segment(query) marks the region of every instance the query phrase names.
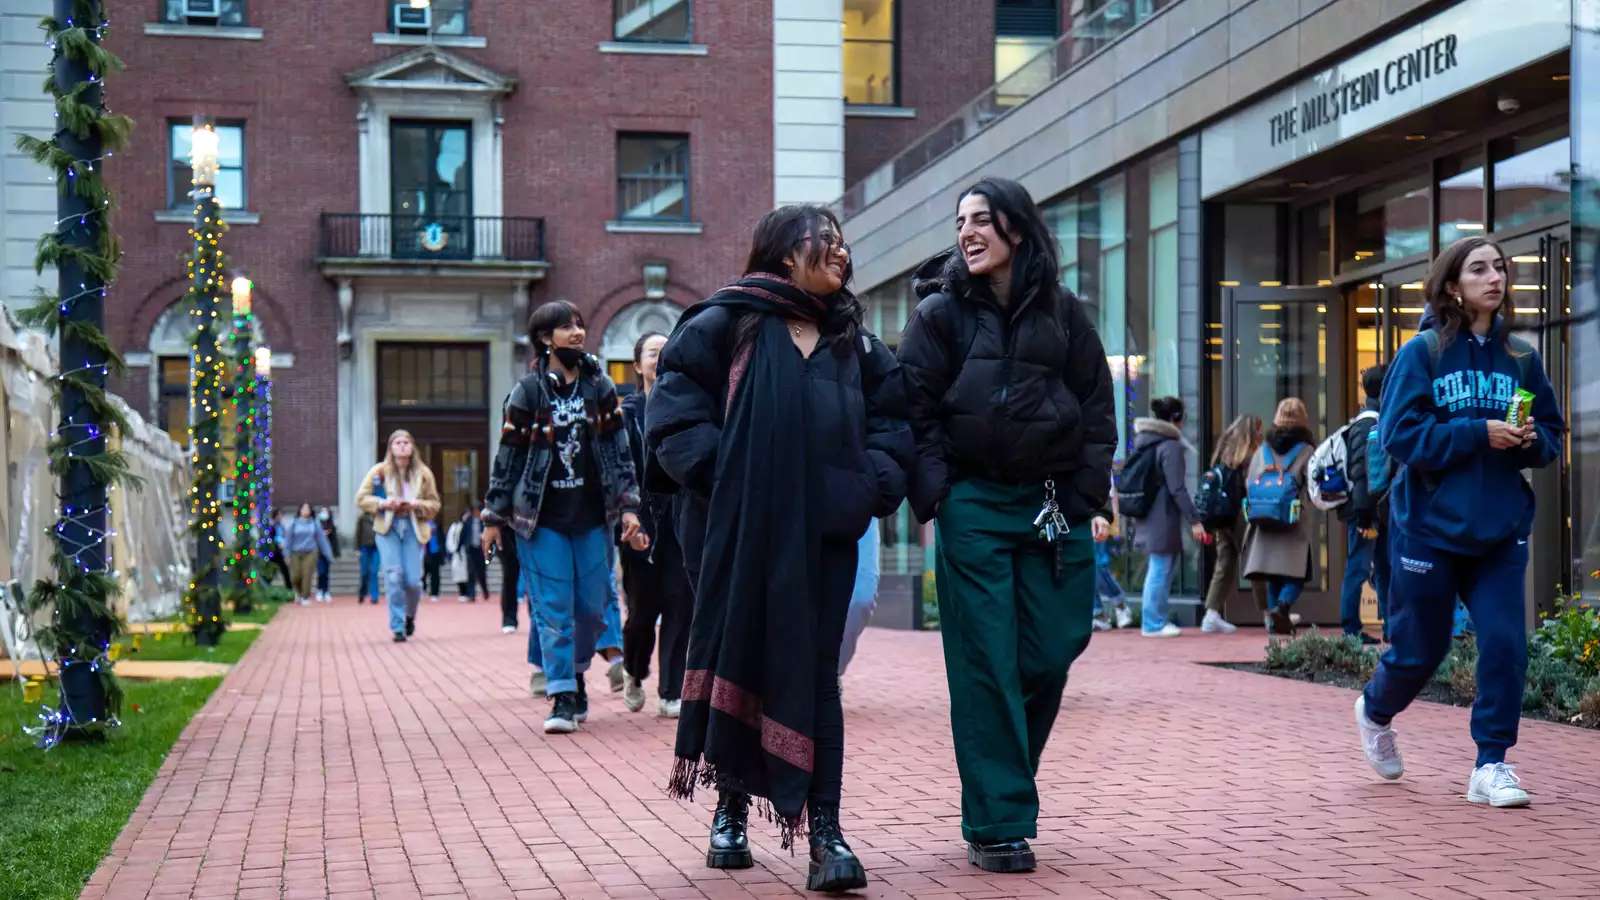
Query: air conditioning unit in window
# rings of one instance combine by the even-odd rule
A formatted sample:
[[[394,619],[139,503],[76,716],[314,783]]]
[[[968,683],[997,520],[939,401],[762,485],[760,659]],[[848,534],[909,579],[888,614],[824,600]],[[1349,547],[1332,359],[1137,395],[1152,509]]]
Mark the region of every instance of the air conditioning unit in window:
[[[187,21],[205,24],[217,24],[221,16],[221,0],[183,0],[183,15]]]
[[[394,28],[397,33],[408,34],[427,34],[431,29],[431,8],[424,6],[419,8],[406,3],[396,3],[393,7]]]

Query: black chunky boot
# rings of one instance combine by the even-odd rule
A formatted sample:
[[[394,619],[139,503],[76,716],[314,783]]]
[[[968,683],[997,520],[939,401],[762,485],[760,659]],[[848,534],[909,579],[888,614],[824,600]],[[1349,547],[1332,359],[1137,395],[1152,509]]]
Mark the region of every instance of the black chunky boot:
[[[844,839],[839,822],[838,806],[813,805],[809,811],[810,843],[809,875],[807,885],[808,890],[829,893],[836,893],[860,889],[866,887],[867,879],[863,866]]]
[[[982,843],[969,843],[968,848],[969,863],[989,872],[998,873],[1011,873],[1032,871],[1036,865],[1035,856],[1027,841],[1023,839]]]
[[[753,858],[748,844],[747,825],[750,797],[746,794],[728,791],[719,791],[718,802],[712,821],[707,859],[707,867],[718,869],[745,869],[753,866]]]

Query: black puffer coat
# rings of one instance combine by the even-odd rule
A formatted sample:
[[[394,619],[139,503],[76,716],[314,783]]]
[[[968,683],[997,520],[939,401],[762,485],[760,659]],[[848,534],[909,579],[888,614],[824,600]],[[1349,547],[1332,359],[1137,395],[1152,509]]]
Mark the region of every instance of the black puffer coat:
[[[806,385],[813,415],[809,425],[809,451],[822,461],[817,495],[825,499],[821,533],[828,540],[858,541],[870,517],[890,515],[906,495],[906,471],[912,462],[912,435],[904,417],[905,402],[901,374],[893,354],[878,339],[862,329],[853,352],[836,353],[833,344],[842,337],[824,336],[806,364]],[[647,464],[647,487],[657,490],[685,489],[703,499],[711,495],[723,417],[727,408],[728,377],[734,354],[736,316],[724,307],[710,307],[682,324],[661,354],[658,381],[647,404],[646,439],[653,452]],[[687,550],[698,543],[680,534]]]
[[[915,287],[922,299],[910,319],[899,349],[919,453],[909,496],[920,520],[930,520],[955,479],[971,475],[1013,485],[1055,478],[1061,508],[1070,522],[1081,522],[1099,513],[1109,518],[1110,470],[1117,439],[1112,383],[1102,343],[1077,298],[1052,283],[1019,298],[1008,311],[989,298],[961,288],[960,261],[949,251],[925,262],[917,271]]]

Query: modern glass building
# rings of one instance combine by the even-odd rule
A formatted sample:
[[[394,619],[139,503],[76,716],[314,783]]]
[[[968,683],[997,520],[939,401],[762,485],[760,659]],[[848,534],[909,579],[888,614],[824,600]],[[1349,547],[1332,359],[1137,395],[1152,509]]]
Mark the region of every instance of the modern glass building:
[[[1491,235],[1513,256],[1517,328],[1540,347],[1571,421],[1561,465],[1530,475],[1541,502],[1530,581],[1530,614],[1563,590],[1600,596],[1600,302],[1595,285],[1600,229],[1600,0],[1473,0],[1383,3],[1172,0],[1129,4],[1120,32],[1068,33],[1015,77],[1029,78],[1026,88],[998,86],[845,194],[841,203],[873,323],[892,345],[914,305],[907,274],[919,260],[953,243],[956,198],[983,173],[1017,178],[1042,202],[1061,244],[1062,282],[1085,300],[1096,318],[1119,389],[1118,413],[1125,446],[1152,396],[1181,395],[1191,409],[1189,440],[1207,457],[1216,434],[1238,413],[1269,416],[1283,396],[1304,398],[1320,436],[1341,425],[1360,404],[1359,373],[1389,358],[1420,326],[1425,269],[1441,247],[1464,235]],[[1311,621],[1335,622],[1344,533],[1319,520],[1314,580],[1299,608]],[[887,570],[914,576],[930,542],[905,512],[885,533]],[[1198,594],[1206,562],[1197,548],[1190,553],[1177,591]],[[1254,604],[1242,589],[1229,609],[1240,621],[1255,621]],[[1130,558],[1122,570],[1136,584],[1143,567]]]

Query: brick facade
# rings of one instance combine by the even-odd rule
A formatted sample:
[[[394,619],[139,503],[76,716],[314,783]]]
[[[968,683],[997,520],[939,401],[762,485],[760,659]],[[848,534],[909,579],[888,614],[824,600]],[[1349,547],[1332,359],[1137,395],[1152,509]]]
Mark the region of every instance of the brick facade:
[[[612,315],[643,296],[642,267],[646,261],[669,265],[668,297],[683,305],[697,300],[734,275],[746,251],[751,223],[773,203],[772,6],[762,3],[695,3],[693,40],[707,48],[704,57],[602,53],[598,46],[612,37],[611,3],[601,0],[475,0],[467,32],[487,39],[483,48],[449,46],[448,52],[518,81],[501,105],[503,215],[545,218],[547,277],[532,284],[530,308],[548,299],[569,298],[587,312],[594,348]],[[259,40],[148,34],[158,6],[153,0],[110,4],[115,29],[107,43],[128,65],[111,83],[110,108],[137,121],[132,147],[107,164],[120,206],[114,222],[125,251],[122,274],[108,309],[108,329],[119,347],[133,355],[145,352],[153,323],[184,290],[185,224],[154,220],[167,205],[167,119],[186,120],[197,114],[245,121],[247,212],[259,214],[259,224],[235,226],[223,241],[232,263],[256,282],[256,309],[276,354],[293,353],[293,367],[275,371],[276,485],[279,499],[349,505],[330,473],[338,463],[338,290],[317,265],[321,212],[386,212],[386,208],[361,210],[356,96],[344,76],[415,48],[377,43],[374,35],[388,31],[386,3],[291,4],[250,2],[247,25],[263,32]],[[615,142],[618,131],[664,131],[690,134],[691,219],[704,226],[701,234],[611,234],[605,224],[616,217]],[[151,369],[140,366],[115,386],[136,409],[152,412]],[[402,287],[426,295],[432,283],[425,274]],[[354,398],[357,410],[373,399]]]

